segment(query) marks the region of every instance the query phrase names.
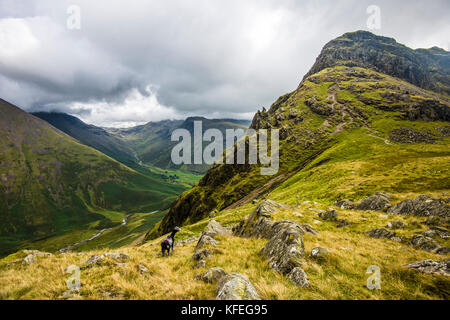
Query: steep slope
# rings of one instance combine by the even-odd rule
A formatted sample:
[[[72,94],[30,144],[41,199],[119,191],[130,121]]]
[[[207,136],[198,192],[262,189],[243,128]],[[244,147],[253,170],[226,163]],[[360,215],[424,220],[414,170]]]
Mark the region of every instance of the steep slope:
[[[5,254],[27,243],[41,239],[72,233],[77,230],[84,233],[94,233],[96,229],[100,229],[120,223],[126,212],[148,212],[165,208],[184,188],[180,186],[163,184],[159,181],[140,174],[97,151],[80,143],[43,121],[0,99],[0,254]],[[61,241],[61,247],[85,235],[79,234]]]
[[[87,124],[75,117],[64,113],[46,112],[37,112],[31,114],[46,121],[56,128],[60,130],[84,144],[98,150],[114,159],[127,165],[132,165],[136,163],[136,160],[133,154],[134,151],[122,140],[114,136],[102,128],[92,125]]]
[[[391,61],[392,54],[386,51],[385,43],[394,48],[400,47],[412,55],[408,61],[417,61],[418,70],[428,70],[427,63],[422,63],[423,51],[415,51],[397,44],[392,40],[365,32],[355,32],[334,40],[324,50],[313,68],[295,91],[278,99],[267,112],[263,110],[255,115],[251,127],[255,129],[268,128],[280,128],[280,170],[276,176],[261,176],[257,165],[218,165],[211,168],[199,184],[179,197],[159,226],[147,233],[147,239],[169,231],[173,226],[191,223],[202,219],[213,210],[236,207],[259,197],[263,197],[275,189],[285,201],[293,203],[299,199],[314,199],[331,203],[340,198],[358,199],[381,189],[397,194],[444,191],[450,189],[448,163],[450,159],[449,138],[450,103],[447,96],[438,94],[450,80],[448,69],[440,68],[435,73],[432,88],[437,91],[424,90],[413,83],[427,87],[425,78],[413,77],[404,72],[411,69],[409,65],[394,72],[389,71],[389,62],[377,67],[378,61]],[[443,50],[437,59],[432,55],[428,58],[444,66],[448,65],[450,55]],[[394,58],[391,66],[403,60]],[[352,45],[348,47],[346,39],[352,39]],[[371,55],[380,59],[372,60]]]

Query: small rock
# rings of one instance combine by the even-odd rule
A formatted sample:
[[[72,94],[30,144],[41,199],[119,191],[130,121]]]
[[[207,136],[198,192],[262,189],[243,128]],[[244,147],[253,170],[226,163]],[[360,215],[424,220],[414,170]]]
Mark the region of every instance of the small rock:
[[[338,215],[338,212],[335,210],[330,210],[332,211],[324,212],[319,213],[318,217],[324,220],[336,220]]]
[[[143,274],[148,273],[149,271],[147,267],[142,263],[139,263],[138,268],[140,273]]]
[[[316,224],[321,224],[322,222],[317,220],[313,220],[313,223]]]
[[[198,262],[195,267],[195,268],[199,269],[197,268],[205,268],[206,266],[206,262],[205,260],[202,260],[198,261]]]
[[[232,273],[225,276],[220,279],[217,290],[217,300],[261,300],[256,290],[245,275],[237,273]]]
[[[323,247],[316,247],[318,248],[314,248],[311,252],[311,256],[316,259],[321,259],[328,255],[329,251],[327,248]]]
[[[309,287],[309,281],[307,275],[303,269],[299,267],[295,267],[295,268],[291,270],[292,271],[288,274],[288,278],[299,287]]]
[[[128,260],[129,258],[130,257],[126,254],[122,253],[105,253],[104,256],[116,260]]]
[[[104,255],[92,255],[81,267],[80,269],[84,269],[89,268],[95,265],[100,265],[101,263],[104,259]]]
[[[210,269],[202,276],[202,280],[205,282],[210,283],[214,283],[218,282],[221,278],[227,275],[227,273],[221,268],[219,267],[215,267]]]
[[[196,252],[195,252],[192,258],[192,260],[197,261],[203,260],[214,254],[209,250],[208,249],[204,249]]]
[[[399,229],[404,227],[406,225],[403,222],[399,221],[391,221],[393,222],[388,223],[386,227],[392,229]]]
[[[27,255],[24,259],[23,258],[22,265],[29,265],[36,262],[37,260],[36,256],[32,254]]]
[[[355,205],[351,200],[345,199],[343,200],[337,201],[335,204],[336,207],[338,207],[343,210],[347,209],[352,209],[356,206]]]
[[[216,247],[218,242],[219,241],[217,241],[211,237],[207,235],[202,235],[197,244],[195,250],[199,250],[201,248],[205,245],[210,245]]]
[[[374,229],[368,232],[368,234],[370,237],[379,239],[383,238],[390,239],[394,237],[395,237],[395,233],[392,232],[384,228],[376,228],[378,229]]]

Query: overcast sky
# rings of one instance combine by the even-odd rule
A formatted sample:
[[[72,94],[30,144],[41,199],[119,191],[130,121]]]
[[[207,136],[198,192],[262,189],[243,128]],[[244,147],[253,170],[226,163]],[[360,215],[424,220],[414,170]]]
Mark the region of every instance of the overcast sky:
[[[381,28],[376,34],[392,37],[413,48],[438,46],[448,50],[450,45],[450,0],[386,1],[343,0],[339,1],[263,0],[172,0],[168,1],[116,0],[34,0],[0,0],[0,97],[11,102],[28,111],[61,111],[76,115],[89,123],[104,126],[127,126],[165,119],[177,119],[193,115],[212,117],[252,118],[253,113],[262,107],[268,107],[280,96],[295,89],[314,62],[321,49],[328,41],[349,31],[367,30],[367,6],[376,4],[381,10]],[[67,29],[68,6],[77,4],[81,10],[81,29]]]

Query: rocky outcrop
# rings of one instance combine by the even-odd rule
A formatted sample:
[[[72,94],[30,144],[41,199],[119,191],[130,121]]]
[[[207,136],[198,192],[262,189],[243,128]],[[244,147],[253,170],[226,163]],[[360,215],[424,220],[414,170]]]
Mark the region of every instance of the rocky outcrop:
[[[221,278],[218,285],[217,292],[216,300],[261,300],[256,290],[249,280],[247,276],[237,273],[231,273]]]
[[[440,254],[446,254],[449,252],[449,248],[441,246],[440,243],[433,239],[429,237],[422,235],[416,235],[414,236],[413,236],[409,243],[412,247],[426,251],[435,253]]]
[[[36,256],[31,254],[27,255],[22,261],[22,265],[29,265],[36,262],[37,260]]]
[[[344,200],[339,200],[334,204],[337,208],[338,207],[343,210],[347,209],[354,209],[355,205],[353,201],[346,199],[342,199]]]
[[[450,276],[450,259],[447,259],[443,261],[438,261],[428,260],[415,262],[407,265],[406,267],[425,273],[430,274],[437,274],[446,276]]]
[[[227,275],[227,274],[222,268],[218,267],[214,267],[205,272],[202,277],[202,280],[207,283],[217,283],[223,277]]]
[[[422,132],[418,131],[408,128],[403,128],[397,129],[392,130],[389,134],[389,140],[393,142],[402,143],[430,143],[430,144],[434,143],[436,139],[431,133],[427,132]]]
[[[428,237],[438,237],[442,239],[446,240],[450,239],[450,232],[448,229],[440,227],[434,227],[424,232],[424,235]]]
[[[105,253],[104,256],[115,260],[128,260],[130,258],[127,254],[123,253]]]
[[[387,210],[391,205],[390,200],[389,202],[390,194],[380,191],[374,194],[368,198],[364,199],[360,203],[356,205],[355,209],[360,210],[364,210],[383,211]]]
[[[86,269],[92,267],[96,265],[101,265],[101,264],[105,257],[104,255],[93,255],[79,268],[82,269]]]
[[[28,265],[37,262],[37,257],[51,257],[54,255],[53,254],[36,250],[24,250],[22,252],[27,255],[26,256],[22,261],[22,265]]]
[[[300,224],[294,221],[289,220],[273,221],[271,214],[272,213],[280,209],[285,209],[287,207],[270,200],[263,200],[248,217],[241,220],[240,224],[234,228],[233,233],[237,236],[263,238],[270,239],[282,229],[293,228],[302,234],[306,233],[317,234],[313,227],[307,224]]]
[[[421,195],[413,200],[411,199],[407,199],[395,205],[388,210],[388,213],[396,215],[409,215],[425,217],[432,216],[436,216],[446,218],[450,218],[450,207],[445,200],[433,198],[427,195]]]
[[[192,260],[202,260],[213,254],[210,250],[206,249],[205,250],[201,250],[202,247],[207,246],[211,246],[216,247],[219,242],[213,238],[220,235],[230,234],[228,230],[221,225],[215,220],[210,220],[207,226],[206,226],[199,239],[196,246],[194,255]]]

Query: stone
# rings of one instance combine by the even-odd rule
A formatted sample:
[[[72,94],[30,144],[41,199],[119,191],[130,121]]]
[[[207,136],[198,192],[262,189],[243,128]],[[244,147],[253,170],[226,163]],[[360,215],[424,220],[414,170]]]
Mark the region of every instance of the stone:
[[[22,265],[29,265],[33,263],[37,262],[37,260],[36,256],[32,254],[28,254],[22,261]]]
[[[443,226],[447,224],[450,224],[450,218],[444,218],[437,216],[431,216],[427,218],[427,219],[423,224],[430,226]]]
[[[334,204],[335,206],[340,208],[341,210],[345,210],[345,209],[349,210],[350,209],[354,209],[355,205],[351,200],[345,199],[344,200],[340,200],[338,201]]]
[[[338,215],[338,212],[335,210],[330,210],[332,211],[323,212],[319,213],[318,217],[324,220],[336,220]]]
[[[437,250],[441,248],[441,246],[438,242],[433,239],[432,238],[421,235],[415,235],[410,241],[410,245],[415,248],[418,249],[424,250],[430,252],[437,252]]]
[[[295,268],[291,270],[292,271],[288,274],[288,278],[295,284],[300,287],[309,287],[309,281],[307,275],[303,269],[299,267],[295,267]]]
[[[413,200],[407,199],[397,204],[390,208],[388,212],[395,215],[410,215],[423,217],[438,216],[436,217],[449,218],[450,216],[450,206],[444,200],[440,199],[433,198],[427,195],[420,195]]]
[[[205,249],[195,252],[192,258],[192,260],[197,261],[203,260],[213,255],[213,254],[210,250],[206,249]]]
[[[128,260],[129,258],[129,256],[127,254],[123,253],[105,253],[104,256],[115,260]]]
[[[196,269],[201,268],[207,267],[206,266],[206,261],[204,260],[200,260],[195,266]]]
[[[105,256],[103,255],[92,255],[81,267],[80,269],[84,269],[89,268],[95,265],[101,265],[101,263],[104,259]]]
[[[404,228],[405,226],[405,224],[403,222],[399,221],[391,221],[393,222],[389,222],[386,227],[392,229],[397,229]]]
[[[379,228],[371,230],[367,233],[370,237],[380,239],[384,238],[389,239],[395,237],[395,233],[388,230],[384,228]]]
[[[305,256],[302,234],[296,227],[287,227],[285,228],[280,228],[267,243],[265,247],[260,252],[260,254],[267,258],[270,266],[277,271],[285,274],[289,274],[293,268],[299,266],[299,260]]]
[[[430,274],[438,274],[446,276],[450,276],[450,259],[447,259],[443,261],[438,261],[428,260],[415,262],[407,265],[406,267],[425,273]]]
[[[321,259],[325,257],[329,254],[329,250],[327,248],[323,247],[318,247],[313,249],[312,249],[311,253],[311,257],[315,259]]]
[[[148,268],[142,263],[139,263],[138,267],[140,274],[145,274],[149,272]]]
[[[218,267],[214,267],[205,272],[206,273],[202,276],[202,280],[207,283],[216,283],[223,277],[227,275],[227,274],[222,268]]]
[[[216,221],[212,219],[213,220],[210,220],[208,224],[205,228],[202,234],[202,235],[206,235],[211,237],[212,238],[213,238],[219,235],[223,235],[230,234],[230,233],[226,228],[221,225]]]
[[[424,235],[427,237],[438,237],[445,240],[450,239],[450,231],[444,228],[440,227],[434,227],[424,232]]]
[[[217,241],[211,237],[207,235],[202,235],[197,244],[195,249],[196,251],[200,249],[201,248],[206,245],[210,245],[216,247],[218,243],[218,241]]]
[[[358,204],[354,207],[358,210],[362,210],[383,211],[387,210],[391,205],[389,199],[391,196],[390,194],[380,191],[374,194],[368,198],[367,198],[363,200]]]
[[[218,285],[217,292],[216,300],[261,300],[256,290],[250,282],[247,276],[237,273],[231,273],[221,278]]]

